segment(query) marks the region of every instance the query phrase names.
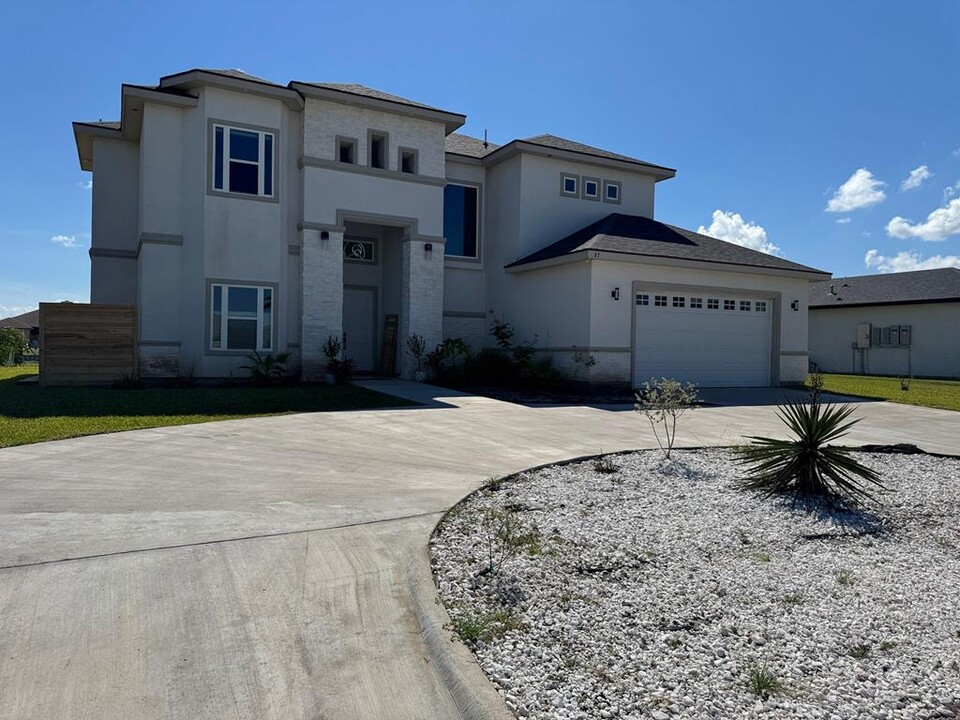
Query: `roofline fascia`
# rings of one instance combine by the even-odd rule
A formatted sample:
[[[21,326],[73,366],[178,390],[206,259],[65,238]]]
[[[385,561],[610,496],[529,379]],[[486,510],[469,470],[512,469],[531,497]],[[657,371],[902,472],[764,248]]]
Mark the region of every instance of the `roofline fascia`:
[[[722,269],[735,272],[796,278],[805,277],[811,281],[820,280],[829,273],[817,271],[786,268],[774,268],[736,263],[668,257],[630,253],[619,253],[614,251],[586,248],[559,257],[517,265],[504,266],[505,272],[514,273],[543,268],[570,262],[578,262],[585,259],[591,262],[621,262],[669,266],[678,266],[710,270]]]
[[[512,157],[517,154],[524,153],[548,157],[555,156],[573,162],[624,170],[654,176],[657,182],[675,177],[677,170],[639,161],[630,161],[614,159],[582,152],[553,148],[517,139],[499,147],[483,157],[482,162],[486,165],[492,165]]]
[[[401,102],[361,95],[345,90],[323,87],[300,81],[291,81],[288,86],[305,98],[310,98],[338,102],[364,108],[403,114],[435,122],[444,122],[447,136],[464,125],[467,117],[463,114],[429,108],[425,108]]]
[[[808,306],[810,310],[829,310],[849,308],[875,307],[892,306],[919,305],[960,303],[960,297],[953,298],[921,299],[889,301],[845,303],[826,305],[813,305],[808,302]]]
[[[82,121],[74,121],[72,125],[80,168],[84,171],[92,171],[93,167],[93,138],[99,137],[114,140],[122,140],[123,138],[120,128],[109,128]]]
[[[193,69],[176,74],[165,76],[160,79],[160,88],[182,88],[191,89],[202,86],[211,86],[231,90],[256,94],[280,100],[286,104],[291,110],[300,111],[303,107],[303,96],[295,89],[263,81],[235,77],[198,69]]]
[[[468,155],[447,151],[445,151],[445,156],[452,161],[475,165],[483,165],[482,159],[475,156]]]

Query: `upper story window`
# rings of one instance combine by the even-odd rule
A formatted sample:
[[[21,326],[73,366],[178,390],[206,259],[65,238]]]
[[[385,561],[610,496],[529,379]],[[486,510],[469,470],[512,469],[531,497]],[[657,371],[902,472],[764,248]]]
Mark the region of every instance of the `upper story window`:
[[[353,138],[337,137],[337,160],[342,163],[351,164],[356,164],[356,151],[357,141]]]
[[[561,195],[573,197],[579,197],[579,176],[565,173],[561,173],[561,185],[560,189]]]
[[[275,134],[267,131],[213,124],[212,188],[216,191],[270,198],[274,197],[276,154]]]
[[[599,200],[600,196],[600,180],[596,178],[585,178],[583,180],[583,191],[582,195],[584,199]]]
[[[416,174],[418,171],[418,152],[414,149],[400,147],[399,152],[399,160],[398,165],[401,173],[410,174]]]
[[[621,183],[614,181],[604,181],[604,201],[606,202],[619,204],[621,196]]]
[[[457,257],[475,259],[479,257],[479,191],[478,187],[453,184],[447,184],[444,188],[444,217],[445,255],[449,257]]]
[[[373,168],[386,169],[387,165],[387,142],[388,142],[386,133],[372,131],[369,133],[368,150],[368,165]]]

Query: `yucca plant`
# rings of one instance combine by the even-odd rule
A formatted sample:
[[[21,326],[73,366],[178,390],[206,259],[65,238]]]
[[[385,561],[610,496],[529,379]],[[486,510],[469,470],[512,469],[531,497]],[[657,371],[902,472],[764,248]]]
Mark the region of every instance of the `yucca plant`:
[[[810,402],[789,402],[779,407],[779,416],[797,439],[793,440],[780,440],[756,436],[750,437],[752,444],[737,450],[740,463],[749,466],[748,475],[739,485],[744,489],[761,491],[769,495],[784,493],[799,496],[820,496],[839,499],[853,505],[876,499],[867,488],[885,490],[878,474],[851,457],[847,448],[828,444],[846,434],[860,419],[848,420],[854,409],[849,405],[823,406],[817,397]]]

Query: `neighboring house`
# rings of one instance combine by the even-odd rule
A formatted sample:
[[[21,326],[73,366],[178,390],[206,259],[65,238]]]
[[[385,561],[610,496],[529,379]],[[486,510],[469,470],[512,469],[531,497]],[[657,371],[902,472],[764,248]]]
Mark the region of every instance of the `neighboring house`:
[[[810,359],[826,372],[953,378],[960,377],[960,268],[939,269],[854,277],[837,278],[810,284]]]
[[[25,343],[32,347],[37,347],[39,339],[39,309],[16,316],[0,319],[0,328],[12,328],[18,330],[22,335]]]
[[[94,171],[91,302],[135,304],[139,315],[140,370],[146,376],[239,374],[249,351],[292,352],[307,379],[323,372],[322,344],[330,336],[346,336],[346,350],[361,371],[413,373],[403,340],[417,333],[432,347],[448,336],[462,337],[475,348],[493,345],[488,329],[496,316],[515,326],[517,342],[529,341],[564,369],[572,369],[576,352],[590,352],[598,362],[585,372],[591,382],[637,383],[653,375],[670,375],[710,385],[761,385],[803,381],[807,367],[807,285],[826,273],[653,221],[655,184],[675,176],[675,170],[549,135],[516,140],[500,146],[455,133],[466,117],[357,85],[295,82],[280,86],[236,71],[195,69],[161,78],[158,87],[122,85],[120,122],[74,123],[81,168]],[[397,322],[395,363],[382,346],[393,321]]]

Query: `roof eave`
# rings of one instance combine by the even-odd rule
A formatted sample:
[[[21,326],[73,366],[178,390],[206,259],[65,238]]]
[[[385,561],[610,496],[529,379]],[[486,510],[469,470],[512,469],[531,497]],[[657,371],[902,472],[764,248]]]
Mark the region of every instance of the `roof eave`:
[[[90,172],[93,168],[93,139],[97,137],[115,140],[122,139],[121,129],[108,128],[97,124],[79,121],[74,121],[72,125],[78,154],[79,163],[82,170]]]
[[[236,77],[198,69],[193,69],[161,78],[159,87],[163,89],[174,88],[190,90],[205,86],[211,86],[241,92],[255,94],[280,100],[289,108],[296,111],[302,110],[303,100],[300,94],[294,89],[268,82]]]
[[[320,86],[300,81],[293,81],[287,86],[304,97],[331,101],[353,105],[359,107],[401,114],[444,124],[447,136],[464,125],[466,121],[466,115],[430,108],[426,108],[395,101],[361,95],[344,90]]]
[[[808,302],[808,307],[812,310],[826,310],[851,308],[916,305],[939,304],[960,303],[960,297],[952,298],[938,298],[883,301],[841,303],[836,303],[825,305],[815,305]]]
[[[483,157],[484,164],[495,164],[521,153],[525,153],[548,157],[557,157],[573,162],[624,170],[653,176],[657,182],[675,177],[677,170],[639,161],[628,161],[581,152],[555,148],[519,140],[514,140],[491,152]]]
[[[719,267],[727,271],[797,278],[805,278],[811,281],[817,281],[830,276],[827,272],[804,268],[778,268],[708,260],[668,257],[657,255],[619,252],[594,248],[584,248],[557,257],[531,262],[516,261],[505,266],[505,270],[512,273],[538,269],[587,259],[591,262],[600,261],[660,265],[670,265],[715,270]]]

